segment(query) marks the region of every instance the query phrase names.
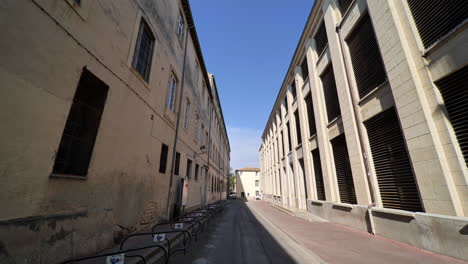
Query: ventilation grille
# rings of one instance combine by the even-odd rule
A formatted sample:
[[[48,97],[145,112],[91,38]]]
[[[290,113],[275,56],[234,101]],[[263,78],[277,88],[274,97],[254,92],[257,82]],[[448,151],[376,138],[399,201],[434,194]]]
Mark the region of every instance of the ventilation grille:
[[[423,211],[414,176],[406,148],[405,143],[400,127],[399,122],[395,109],[391,108],[364,122],[367,129],[372,155],[383,205],[386,208],[398,209],[412,211]]]
[[[442,95],[449,118],[453,127],[467,166],[468,166],[468,66],[466,66],[461,69],[437,82],[435,83],[439,88]]]
[[[366,14],[353,31],[347,41],[348,43],[351,56],[354,73],[360,98],[362,98],[378,86],[385,82],[387,78],[385,70],[373,28],[371,20],[368,14]]]
[[[336,87],[335,78],[333,72],[333,68],[334,67],[330,66],[325,69],[323,73],[320,77],[321,78],[324,91],[324,95],[326,103],[328,122],[329,122],[341,115]]]
[[[344,134],[343,134],[331,140],[331,141],[335,163],[336,174],[337,178],[339,191],[340,199],[342,203],[357,204],[356,196],[355,191],[352,174],[348,153],[345,136]]]
[[[431,0],[408,0],[408,4],[416,24],[420,36],[425,48],[429,48],[433,44],[439,39],[446,35],[468,18],[468,1],[464,0],[439,0],[435,1]]]
[[[314,173],[316,186],[317,194],[317,199],[320,200],[326,200],[326,198],[324,184],[322,171],[320,157],[319,149],[316,149],[312,151],[313,164],[314,168]]]

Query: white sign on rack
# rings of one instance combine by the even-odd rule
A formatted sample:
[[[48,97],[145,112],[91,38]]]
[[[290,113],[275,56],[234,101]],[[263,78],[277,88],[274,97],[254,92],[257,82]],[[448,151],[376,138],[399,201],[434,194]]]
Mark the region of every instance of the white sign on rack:
[[[125,254],[121,253],[123,254],[114,255],[110,256],[109,255],[106,259],[106,264],[124,264],[125,262]]]
[[[154,242],[161,242],[165,240],[166,238],[166,234],[164,233],[160,234],[155,234],[154,237]]]
[[[183,229],[184,225],[184,223],[176,223],[174,228],[177,229]]]

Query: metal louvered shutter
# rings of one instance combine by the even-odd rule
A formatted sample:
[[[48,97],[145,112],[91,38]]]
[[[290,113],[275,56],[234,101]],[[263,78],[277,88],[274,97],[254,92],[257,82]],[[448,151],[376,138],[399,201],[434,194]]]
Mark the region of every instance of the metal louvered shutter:
[[[436,82],[435,83],[438,87],[442,95],[449,118],[454,130],[465,160],[466,165],[468,166],[468,65]]]
[[[356,196],[350,163],[348,153],[345,136],[344,134],[343,134],[331,140],[333,151],[333,157],[334,155],[336,173],[338,184],[340,199],[342,203],[357,204]]]
[[[328,121],[329,122],[341,115],[338,97],[336,84],[333,70],[333,66],[330,65],[325,69],[320,77],[321,78],[324,94],[326,105]]]
[[[350,35],[347,41],[349,47],[354,73],[360,98],[362,98],[374,89],[386,81],[387,78],[385,69],[383,63],[373,27],[372,22],[368,14],[366,14],[361,20]]]
[[[439,39],[446,35],[468,18],[468,1],[464,0],[407,0],[408,3],[417,28],[425,48],[429,48],[433,44]]]
[[[398,117],[394,108],[391,108],[364,122],[367,129],[371,151],[383,206],[386,208],[398,209],[412,211],[423,211],[415,179],[400,126]]]
[[[316,149],[312,151],[313,164],[314,168],[314,176],[316,185],[317,197],[318,200],[326,200],[326,198],[324,184],[322,171],[320,157],[319,149]]]
[[[321,55],[325,49],[328,43],[328,40],[325,25],[323,21],[320,25],[314,38],[316,43],[316,48],[318,56],[319,55]]]
[[[344,15],[345,13],[348,9],[350,5],[353,1],[354,0],[338,0],[339,5],[339,9],[341,13],[341,15]]]

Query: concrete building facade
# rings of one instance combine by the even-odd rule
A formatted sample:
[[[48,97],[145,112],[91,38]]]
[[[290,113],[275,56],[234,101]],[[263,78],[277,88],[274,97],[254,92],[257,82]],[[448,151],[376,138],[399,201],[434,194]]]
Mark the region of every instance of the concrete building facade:
[[[0,25],[3,31],[0,43],[0,119],[2,123],[0,157],[1,184],[0,193],[0,263],[55,263],[68,258],[86,255],[108,248],[129,233],[147,228],[159,221],[172,217],[181,209],[178,189],[183,179],[189,182],[189,195],[184,207],[188,210],[226,198],[230,164],[230,147],[216,85],[215,77],[207,72],[188,1],[118,0],[7,0],[0,3]]]
[[[468,224],[468,185],[466,124],[468,120],[468,58],[467,1],[444,2],[440,1],[388,0],[324,0],[315,2],[265,128],[260,149],[261,169],[261,188],[266,199],[292,210],[304,210],[326,219],[397,240],[426,249],[468,260],[466,231]]]
[[[242,199],[251,200],[255,200],[257,196],[261,196],[260,189],[260,168],[240,168],[235,171],[236,179],[236,194],[237,198]]]

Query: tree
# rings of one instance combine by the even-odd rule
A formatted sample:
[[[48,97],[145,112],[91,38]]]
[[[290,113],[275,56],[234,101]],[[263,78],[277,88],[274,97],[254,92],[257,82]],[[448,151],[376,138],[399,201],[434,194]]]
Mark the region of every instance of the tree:
[[[235,174],[231,172],[230,175],[230,189],[231,191],[235,189],[235,187],[236,181],[235,183],[236,178]]]

